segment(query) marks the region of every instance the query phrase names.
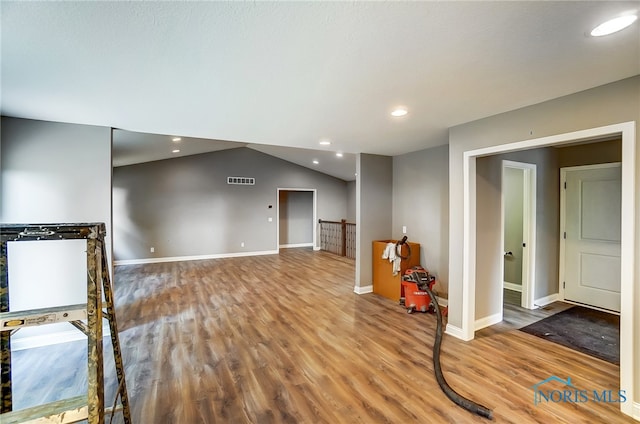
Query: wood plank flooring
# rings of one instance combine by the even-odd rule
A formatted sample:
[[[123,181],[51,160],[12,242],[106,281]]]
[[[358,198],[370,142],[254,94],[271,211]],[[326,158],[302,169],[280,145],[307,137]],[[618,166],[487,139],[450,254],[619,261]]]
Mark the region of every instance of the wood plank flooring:
[[[279,255],[116,267],[114,282],[118,322],[134,423],[152,424],[167,423],[477,423],[488,422],[454,405],[440,390],[433,375],[432,346],[436,325],[435,315],[406,313],[397,303],[373,294],[357,295],[353,293],[354,261],[307,249],[285,249]],[[532,311],[528,318],[514,307],[503,324],[482,330],[472,342],[463,342],[445,335],[442,352],[442,365],[447,381],[457,391],[494,410],[495,423],[631,423],[635,421],[621,414],[617,403],[533,403],[533,385],[553,375],[570,379],[579,390],[618,390],[619,367],[515,330],[522,321],[529,321],[554,311]],[[14,394],[18,408],[84,393],[86,385],[85,342],[77,342],[14,352]],[[113,367],[108,365],[106,399],[111,403],[116,388]],[[111,350],[106,338],[105,352]]]

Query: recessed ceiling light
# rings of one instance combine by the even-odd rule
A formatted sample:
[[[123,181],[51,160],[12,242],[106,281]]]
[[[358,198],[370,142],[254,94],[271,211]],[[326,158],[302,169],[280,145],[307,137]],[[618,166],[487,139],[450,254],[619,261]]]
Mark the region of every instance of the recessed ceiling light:
[[[339,152],[337,152],[336,155],[338,157],[343,157],[343,153]]]
[[[180,151],[180,149],[176,149],[172,150],[172,153],[179,153]]]
[[[330,145],[331,143],[331,141],[327,140],[322,140],[318,143],[321,145]]]
[[[180,142],[182,140],[181,137],[173,137],[172,140],[174,142]]]
[[[319,164],[319,161],[318,160],[313,160],[313,164],[317,164],[315,165]]]
[[[395,117],[400,117],[404,116],[408,114],[408,110],[406,108],[402,107],[398,107],[391,112],[391,115]]]
[[[637,19],[637,15],[626,15],[624,16],[618,17],[607,21],[599,25],[591,31],[591,35],[595,37],[608,35],[619,31],[629,26],[634,23]]]

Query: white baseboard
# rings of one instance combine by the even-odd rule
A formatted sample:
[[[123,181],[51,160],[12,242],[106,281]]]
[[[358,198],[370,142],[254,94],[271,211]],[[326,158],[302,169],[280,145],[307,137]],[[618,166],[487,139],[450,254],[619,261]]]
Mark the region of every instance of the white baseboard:
[[[640,402],[633,402],[633,409],[631,412],[631,418],[633,418],[635,420],[640,421]]]
[[[559,300],[559,295],[560,294],[556,293],[534,300],[534,305],[538,307],[542,307],[557,301]]]
[[[634,418],[636,420],[640,421],[640,403],[638,402],[634,402],[633,405],[632,418]]]
[[[522,285],[520,285],[508,282],[503,282],[503,286],[504,288],[509,290],[518,292],[522,292]]]
[[[355,286],[354,288],[354,292],[357,294],[363,294],[372,293],[373,291],[373,286],[371,285],[367,285],[369,286]]]
[[[308,247],[312,247],[313,245],[313,243],[311,241],[310,243],[306,243],[290,244],[279,245],[279,248],[293,248]]]
[[[313,249],[315,251],[320,251],[321,249],[321,247],[319,246],[314,246]]]
[[[475,331],[485,328],[498,323],[502,321],[503,319],[503,315],[502,310],[501,312],[482,318],[475,321]]]
[[[11,350],[16,351],[47,346],[75,341],[84,340],[87,338],[83,333],[76,329],[71,329],[71,330],[55,332],[55,333],[31,336],[20,338],[14,336],[11,340]],[[110,337],[110,329],[107,322],[103,328],[103,337]]]
[[[444,298],[443,298],[436,296],[436,300],[437,300],[439,306],[446,307],[448,306],[448,299]]]
[[[240,252],[219,254],[203,255],[191,256],[169,257],[151,258],[127,260],[118,260],[114,261],[114,266],[125,265],[132,265],[141,264],[160,263],[171,262],[188,261],[212,259],[217,259],[239,257],[254,256],[278,254],[278,250],[270,250],[268,251]]]
[[[463,333],[462,329],[451,324],[447,324],[445,329],[445,333],[461,340],[464,340]]]

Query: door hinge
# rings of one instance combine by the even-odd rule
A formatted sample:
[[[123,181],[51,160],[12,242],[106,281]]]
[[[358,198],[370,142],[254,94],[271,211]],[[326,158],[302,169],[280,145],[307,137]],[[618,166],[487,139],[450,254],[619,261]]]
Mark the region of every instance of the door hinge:
[[[563,234],[563,238],[566,239],[566,230]]]
[[[563,289],[567,288],[566,287],[566,282],[563,281]]]
[[[565,180],[564,185],[564,186],[565,191],[567,188],[567,184]]]

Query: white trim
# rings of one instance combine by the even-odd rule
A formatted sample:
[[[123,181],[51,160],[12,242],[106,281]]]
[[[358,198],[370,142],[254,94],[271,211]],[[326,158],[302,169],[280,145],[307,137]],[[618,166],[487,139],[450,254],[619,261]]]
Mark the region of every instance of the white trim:
[[[523,290],[523,286],[521,285],[516,284],[504,281],[503,284],[504,289],[505,289],[518,292],[522,292]]]
[[[559,294],[558,293],[554,293],[554,294],[549,295],[535,300],[534,303],[535,307],[539,308],[550,304],[559,300],[560,300]]]
[[[288,191],[311,192],[313,193],[313,214],[312,218],[313,222],[312,239],[311,246],[314,246],[314,251],[316,246],[318,246],[317,239],[318,220],[317,215],[317,189],[293,188],[277,188],[276,203],[276,251],[281,247],[280,244],[280,207],[279,203],[280,195],[280,191]]]
[[[501,310],[500,312],[480,319],[476,320],[474,324],[475,331],[500,323],[503,319],[503,314]]]
[[[633,405],[633,413],[632,417],[637,420],[640,421],[640,402],[634,402]]]
[[[463,339],[463,335],[464,335],[462,330],[460,327],[452,326],[454,325],[448,323],[446,326],[445,331],[446,334],[450,335],[459,339]]]
[[[82,340],[86,340],[88,337],[76,329],[71,329],[64,331],[60,331],[53,333],[30,336],[22,338],[16,337],[12,337],[11,344],[11,351],[16,351],[29,349]],[[108,323],[105,322],[103,326],[103,338],[110,336],[110,329]]]
[[[463,228],[462,277],[462,324],[460,339],[471,340],[474,336],[475,294],[476,230],[476,182],[475,173],[476,157],[536,148],[602,139],[613,135],[622,137],[622,166],[621,275],[620,363],[620,390],[625,390],[630,400],[634,398],[634,379],[635,368],[640,365],[640,352],[635,352],[635,346],[639,345],[634,324],[634,301],[636,297],[634,293],[635,249],[636,244],[635,223],[636,214],[635,207],[636,139],[635,121],[627,122],[534,139],[509,143],[463,152]],[[631,401],[620,404],[621,411],[631,417],[633,406]]]
[[[373,285],[369,285],[365,286],[354,286],[354,292],[357,294],[363,294],[372,293],[373,291]]]
[[[114,266],[158,263],[172,262],[217,259],[252,256],[271,255],[278,254],[278,250],[270,250],[268,251],[238,252],[232,253],[214,254],[206,255],[188,256],[170,257],[150,258],[127,260],[120,260],[114,261]]]
[[[465,342],[474,339],[475,315],[475,286],[476,264],[475,251],[477,230],[476,227],[476,156],[471,154],[473,152],[463,152],[463,247],[462,258],[463,262],[462,277],[462,318],[461,337]],[[473,278],[474,283],[470,284]]]
[[[321,247],[319,246],[314,246],[313,249],[315,251],[320,251],[321,249]]]
[[[446,298],[442,298],[438,296],[436,296],[436,298],[438,305],[444,307],[448,307],[448,299]]]
[[[291,244],[279,245],[279,248],[293,248],[308,247],[312,247],[314,246],[313,243],[299,243],[297,244]]]
[[[528,163],[502,160],[502,179],[501,186],[502,188],[504,183],[504,174],[505,168],[511,168],[523,170],[523,242],[527,245],[523,250],[522,267],[521,306],[527,309],[534,309],[534,298],[536,277],[535,273],[537,221],[536,222],[537,210],[537,165]],[[504,198],[504,189],[501,188],[501,244],[504,243],[505,201]],[[501,272],[504,272],[504,255],[503,258],[503,266]],[[504,253],[504,244],[501,249]]]

